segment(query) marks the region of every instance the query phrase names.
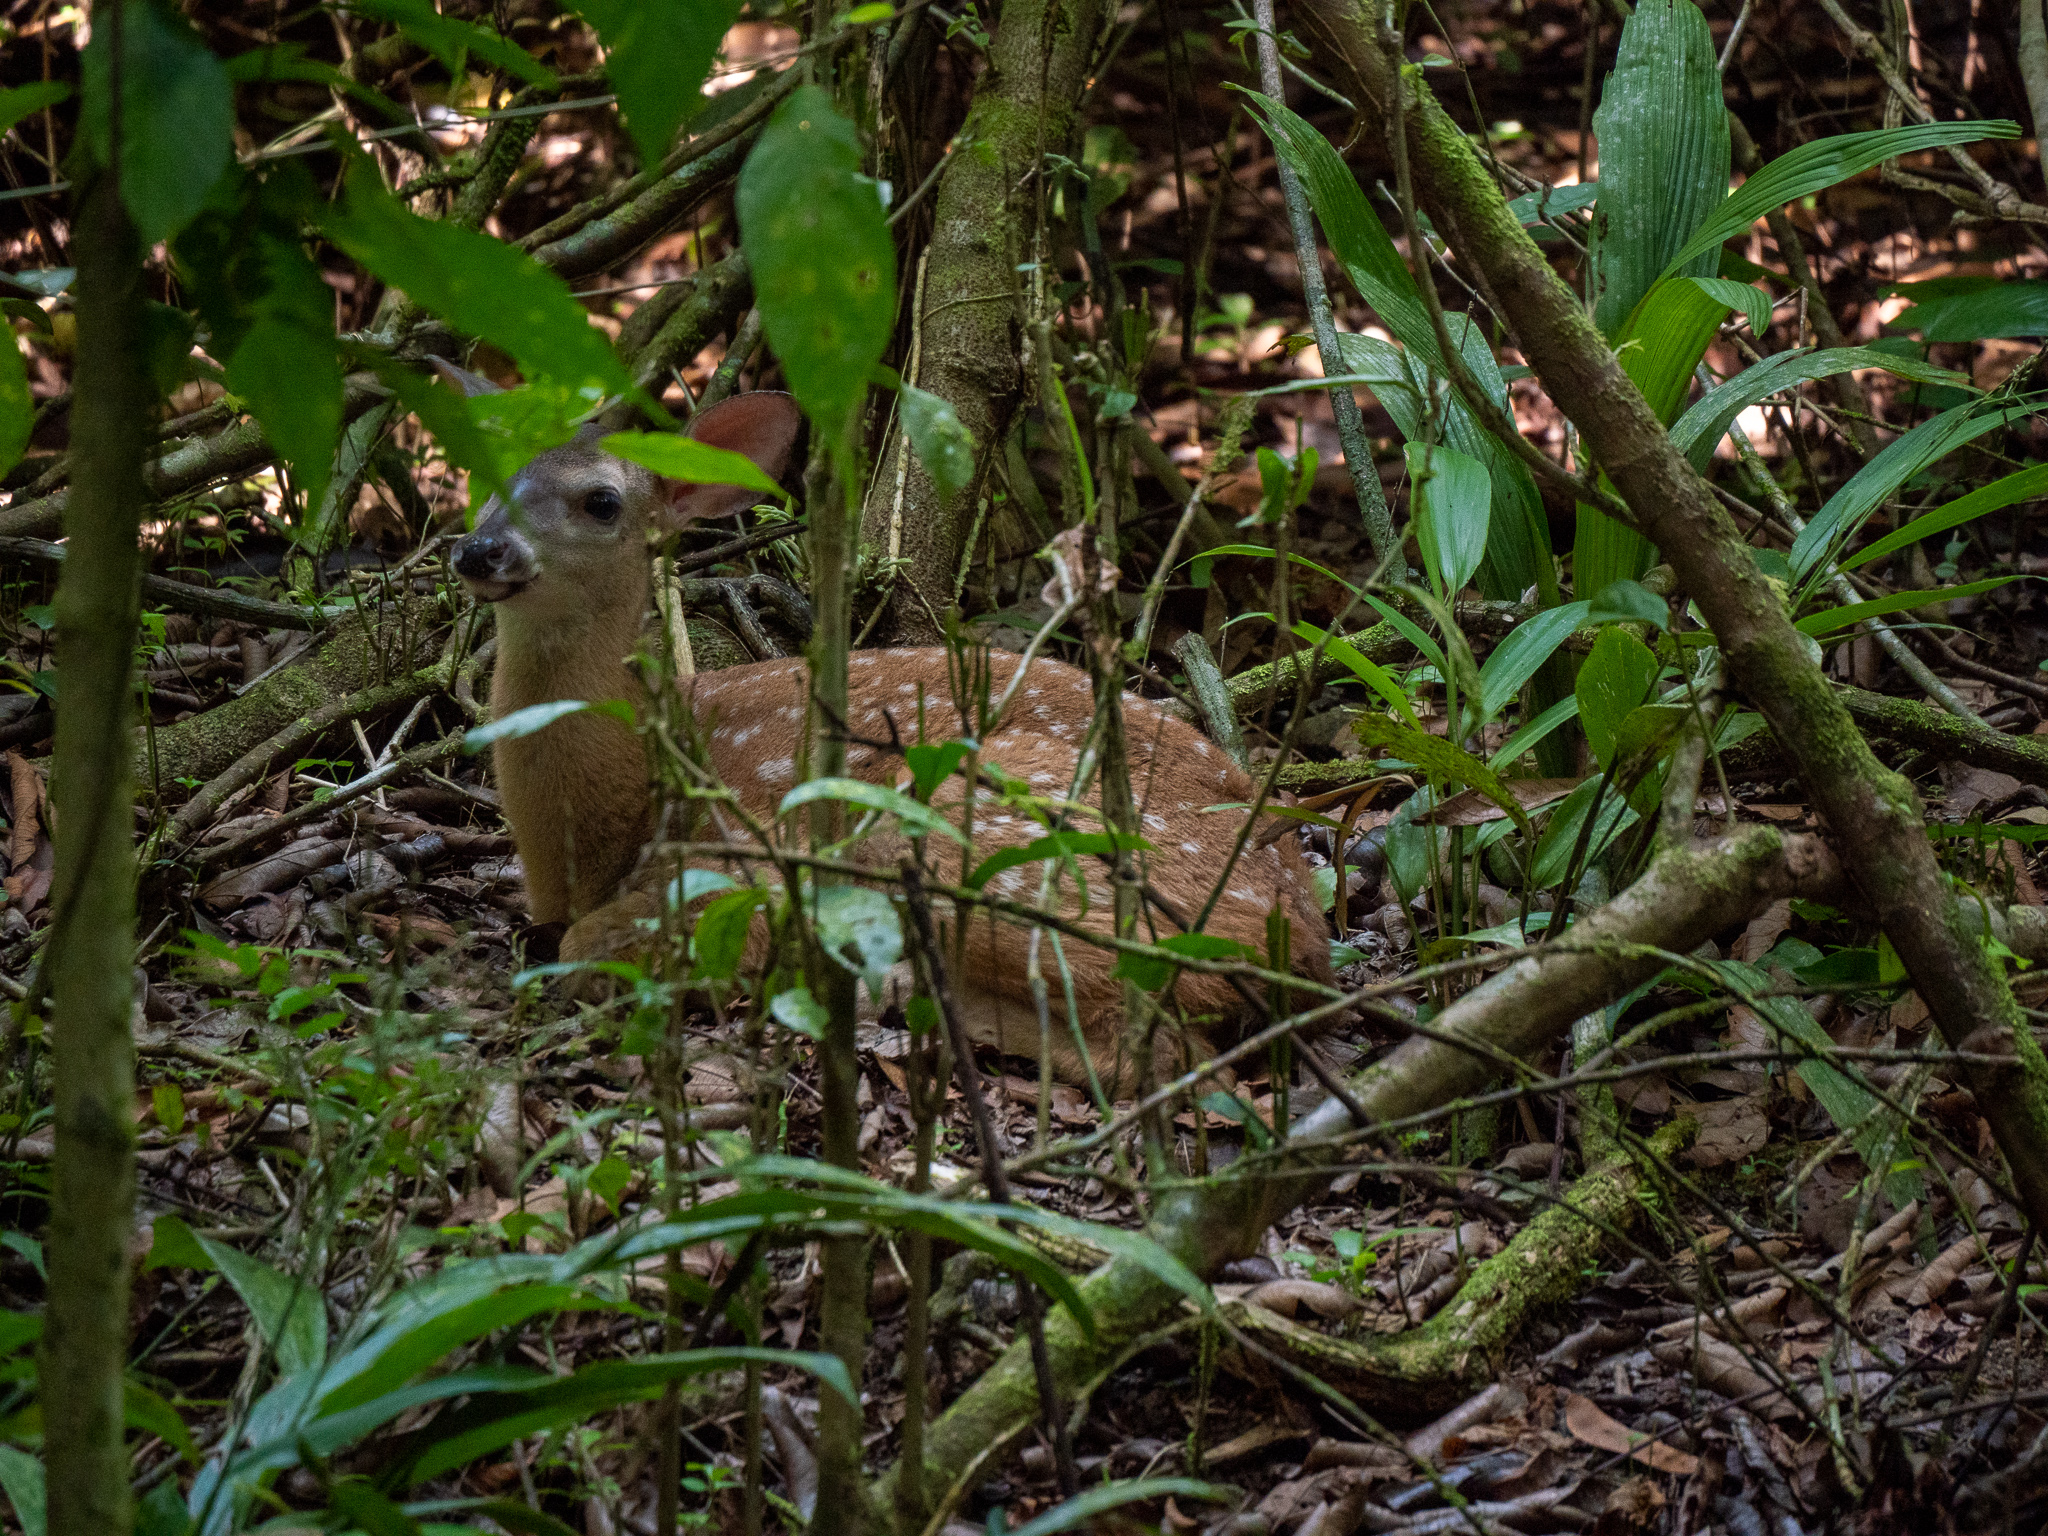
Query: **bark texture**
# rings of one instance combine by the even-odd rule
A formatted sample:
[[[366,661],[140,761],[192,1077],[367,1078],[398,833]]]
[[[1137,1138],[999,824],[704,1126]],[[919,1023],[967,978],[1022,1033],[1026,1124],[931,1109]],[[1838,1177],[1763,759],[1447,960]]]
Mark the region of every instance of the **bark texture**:
[[[1104,9],[1101,0],[1007,0],[972,104],[940,181],[921,285],[911,282],[917,364],[903,369],[907,381],[946,400],[975,439],[980,473],[957,495],[942,496],[904,441],[899,422],[886,440],[866,497],[860,536],[864,559],[905,561],[892,603],[895,628],[907,643],[930,644],[944,640],[940,620],[951,603],[965,536],[992,457],[1001,451],[1024,389],[1022,299],[1025,278],[1016,268],[1033,257],[1012,245],[1012,231],[1033,229],[1035,173],[1047,153],[1069,154]]]

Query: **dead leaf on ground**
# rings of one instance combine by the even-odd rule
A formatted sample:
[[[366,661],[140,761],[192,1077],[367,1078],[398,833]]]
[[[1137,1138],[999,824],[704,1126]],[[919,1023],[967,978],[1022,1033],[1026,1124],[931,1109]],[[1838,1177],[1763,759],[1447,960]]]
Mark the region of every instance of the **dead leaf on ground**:
[[[1624,1455],[1660,1471],[1688,1477],[1698,1471],[1700,1463],[1697,1457],[1676,1447],[1626,1427],[1583,1395],[1573,1393],[1567,1396],[1564,1419],[1566,1428],[1575,1439],[1610,1453]]]
[[[1735,1162],[1760,1150],[1768,1140],[1769,1124],[1760,1094],[1726,1100],[1701,1102],[1690,1106],[1688,1111],[1700,1124],[1700,1133],[1687,1155],[1694,1166],[1708,1168]]]
[[[7,873],[0,883],[10,900],[23,914],[31,914],[44,902],[54,875],[54,849],[45,826],[46,791],[43,780],[30,761],[18,753],[10,752],[4,756],[8,766],[12,807],[12,830],[7,851]]]
[[[1442,826],[1472,826],[1507,818],[1507,813],[1492,798],[1476,790],[1468,789],[1446,799],[1439,807],[1416,818],[1416,822]],[[1580,780],[1565,778],[1537,778],[1505,780],[1509,793],[1525,811],[1533,812],[1562,800],[1579,784]]]

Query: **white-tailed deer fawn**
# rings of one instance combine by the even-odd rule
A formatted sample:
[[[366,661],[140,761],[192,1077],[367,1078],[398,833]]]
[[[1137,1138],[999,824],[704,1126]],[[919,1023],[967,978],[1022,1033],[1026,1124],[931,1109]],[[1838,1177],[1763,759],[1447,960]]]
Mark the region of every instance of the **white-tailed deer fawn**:
[[[754,497],[739,487],[676,484],[600,450],[592,430],[536,458],[509,482],[516,509],[494,499],[453,552],[454,568],[476,595],[497,605],[498,647],[491,702],[495,716],[553,700],[646,700],[631,659],[650,608],[649,535],[736,510]],[[571,923],[560,950],[566,960],[608,954],[635,934],[669,871],[635,872],[654,827],[647,754],[637,734],[616,718],[586,710],[494,747],[499,790],[522,859],[534,921]],[[1256,785],[1222,751],[1187,724],[1136,695],[1123,697],[1131,783],[1150,850],[1140,856],[1147,885],[1174,911],[1192,919],[1208,902],[1242,830],[1243,813],[1208,808],[1251,801]],[[792,658],[737,666],[681,680],[713,771],[750,816],[767,825],[796,779],[810,700],[806,663]],[[895,788],[910,777],[900,754],[878,743],[919,739],[938,741],[966,735],[943,648],[856,652],[850,662],[847,774]],[[1039,658],[981,744],[982,758],[1049,798],[1070,794],[1093,711],[1091,682],[1076,668]],[[1205,930],[1266,953],[1269,912],[1288,919],[1295,971],[1328,979],[1327,937],[1310,874],[1292,837],[1264,847],[1250,840],[1229,872]],[[965,965],[954,981],[973,1037],[1016,1056],[1037,1057],[1041,1030],[1027,979],[1029,929],[979,915],[969,919]],[[1120,1092],[1133,1086],[1114,952],[1072,941],[1064,946],[1081,1034],[1105,1087]],[[787,396],[755,392],[698,413],[689,430],[699,440],[748,455],[772,477],[782,473],[799,428],[798,411]],[[1244,998],[1220,975],[1183,972],[1173,995],[1195,1025],[1185,1046],[1195,1061],[1208,1055],[1213,1022],[1245,1014]],[[977,858],[1045,835],[1038,820],[982,795],[971,828]],[[1059,1077],[1085,1085],[1087,1070],[1072,1045],[1057,965],[1044,958],[1055,1017],[1050,1052]],[[1068,880],[1060,883],[1060,914],[1099,934],[1112,931],[1110,883],[1093,871],[1085,913]],[[987,888],[1006,899],[1032,900],[1042,863],[999,872]],[[999,652],[990,658],[990,698],[1002,697],[1020,659]],[[959,820],[965,793],[958,777],[933,802]],[[875,868],[904,845],[871,839],[858,855]],[[490,389],[489,382],[443,367],[466,390]],[[1140,934],[1175,930],[1141,922]]]

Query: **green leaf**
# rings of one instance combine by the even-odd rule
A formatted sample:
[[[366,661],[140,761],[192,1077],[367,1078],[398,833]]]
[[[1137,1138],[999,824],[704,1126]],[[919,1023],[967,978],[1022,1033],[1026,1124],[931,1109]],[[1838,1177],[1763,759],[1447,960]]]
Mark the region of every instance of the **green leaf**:
[[[190,25],[171,8],[144,0],[126,0],[122,11],[124,48],[119,169],[122,198],[144,247],[170,238],[196,215],[232,160],[233,92],[224,68]],[[78,130],[99,165],[114,164],[110,113],[112,25],[110,7],[95,12],[92,36],[81,62],[83,90]]]
[[[861,175],[862,158],[857,131],[834,107],[826,90],[807,84],[794,91],[769,120],[741,170],[736,198],[742,241],[766,332],[800,405],[828,436],[836,451],[850,451],[850,432],[873,369],[890,340],[895,324],[895,252],[876,184]]]
[[[1451,448],[1411,442],[1406,445],[1406,462],[1412,485],[1413,519],[1422,559],[1444,597],[1454,597],[1468,585],[1485,554],[1491,514],[1492,486],[1485,465]]]
[[[1223,1503],[1238,1496],[1238,1490],[1227,1485],[1207,1483],[1188,1478],[1174,1477],[1115,1482],[1090,1489],[1064,1501],[1011,1532],[1011,1536],[1051,1536],[1074,1529],[1080,1523],[1127,1504],[1171,1497]]]
[[[183,1218],[171,1215],[161,1215],[154,1220],[152,1246],[142,1265],[144,1272],[163,1267],[189,1268],[202,1271],[213,1271],[216,1265]]]
[[[402,1510],[369,1484],[358,1478],[338,1478],[327,1486],[328,1505],[344,1518],[352,1530],[359,1530],[366,1536],[424,1536],[422,1527]]]
[[[596,27],[606,47],[605,71],[644,165],[651,168],[663,159],[681,126],[701,105],[701,88],[722,39],[739,12],[739,0],[574,0],[573,8]]]
[[[1580,672],[1576,686],[1580,722],[1595,759],[1605,768],[1613,762],[1622,721],[1645,702],[1659,672],[1658,660],[1648,647],[1621,628],[1603,629]]]
[[[72,93],[71,84],[60,80],[43,80],[0,91],[0,135],[10,131],[27,116],[68,99]]]
[[[44,1466],[38,1458],[12,1445],[0,1444],[0,1489],[6,1492],[24,1536],[47,1536],[47,1504]]]
[[[913,774],[913,791],[918,801],[929,802],[939,786],[959,765],[972,749],[967,741],[955,739],[940,743],[917,743],[904,748],[906,761]]]
[[[1158,991],[1170,982],[1177,968],[1170,956],[1209,960],[1242,960],[1257,964],[1262,957],[1246,944],[1223,936],[1200,932],[1187,932],[1167,936],[1152,947],[1156,954],[1130,950],[1123,951],[1112,974],[1114,978],[1131,980],[1144,991]]]
[[[1533,889],[1554,885],[1564,878],[1596,798],[1601,802],[1599,812],[1587,844],[1585,859],[1588,866],[1598,859],[1613,840],[1640,818],[1623,797],[1615,793],[1601,796],[1602,780],[1597,776],[1586,779],[1552,812],[1550,822],[1538,842],[1530,864],[1530,882]]]
[[[305,1368],[318,1366],[325,1359],[327,1339],[326,1317],[321,1290],[282,1273],[220,1241],[193,1234],[196,1240],[249,1310],[265,1343],[273,1349],[280,1375],[290,1376]]]
[[[1908,590],[1873,599],[1823,610],[1800,619],[1795,626],[1803,633],[1818,637],[1872,618],[1972,596],[2024,578],[2015,574],[1930,590]]]
[[[980,890],[997,874],[1022,865],[1055,859],[1066,860],[1089,856],[1112,857],[1120,848],[1149,851],[1154,845],[1137,835],[1102,832],[1055,831],[1035,839],[1027,844],[1004,847],[980,862],[965,881],[969,889]]]
[[[125,1427],[142,1429],[161,1438],[189,1463],[196,1465],[201,1459],[198,1449],[186,1425],[175,1409],[161,1396],[133,1380],[125,1380],[123,1384],[124,1420]]]
[[[728,980],[734,976],[743,957],[746,938],[756,911],[768,901],[768,893],[760,888],[748,886],[719,896],[708,903],[700,914],[693,934],[692,953],[697,974],[709,979]]]
[[[878,1003],[887,984],[889,971],[903,958],[902,926],[893,901],[885,891],[863,886],[838,883],[817,889],[812,917],[819,944],[834,960],[860,976]]]
[[[1355,718],[1353,728],[1363,745],[1381,747],[1414,764],[1442,783],[1462,782],[1476,790],[1501,809],[1526,836],[1532,829],[1526,812],[1501,777],[1479,759],[1445,739],[1369,713]]]
[[[1769,295],[1752,284],[1719,277],[1693,277],[1693,281],[1710,297],[1742,313],[1753,335],[1761,339],[1768,329],[1772,308]]]
[[[1593,598],[1585,621],[1590,625],[1602,625],[1615,622],[1642,622],[1664,631],[1669,625],[1669,604],[1634,580],[1623,580],[1612,584]]]
[[[463,747],[465,753],[473,753],[503,740],[523,739],[570,715],[593,711],[605,714],[629,724],[633,721],[632,706],[623,700],[599,701],[564,699],[528,706],[484,725],[472,728],[465,733]]]
[[[603,1360],[526,1390],[480,1395],[470,1404],[437,1420],[423,1434],[426,1444],[401,1471],[406,1484],[424,1482],[476,1460],[523,1437],[594,1418],[618,1406],[659,1398],[671,1382],[712,1371],[735,1369],[751,1363],[807,1372],[851,1403],[859,1400],[843,1363],[834,1355],[748,1346],[728,1346],[649,1356],[633,1360]]]
[[[942,498],[950,499],[966,489],[973,479],[976,462],[976,443],[971,433],[960,421],[951,404],[940,396],[905,384],[899,395],[904,429],[913,449]]]
[[[1746,230],[1771,211],[1857,175],[1886,159],[1930,148],[1989,139],[2018,138],[2018,125],[2004,119],[1920,124],[1827,137],[1805,143],[1763,167],[1730,196],[1671,259],[1663,271],[1667,275]]]
[[[2039,409],[2038,403],[1988,408],[1974,400],[1928,419],[1885,446],[1842,485],[1794,540],[1789,557],[1794,576],[1802,579],[1822,568],[1831,549],[1848,544],[1865,521],[1891,495],[1929,466],[1964,444]]]
[[[1296,635],[1317,645],[1387,702],[1406,723],[1413,726],[1418,724],[1409,700],[1398,682],[1388,671],[1366,657],[1347,640],[1323,630],[1305,621],[1298,621],[1293,628]]]
[[[1918,329],[1927,343],[1957,343],[1996,338],[2048,336],[2048,281],[1986,278],[1982,288],[1927,298],[1901,314],[1892,324],[1897,329]],[[1917,284],[1898,284],[1891,291],[1910,295]]]
[[[224,67],[229,79],[236,84],[258,84],[287,81],[316,84],[351,95],[391,119],[401,119],[407,115],[400,106],[382,93],[354,79],[332,65],[308,56],[306,43],[290,42],[248,51],[225,61]]]
[[[0,475],[11,469],[21,460],[28,445],[32,429],[34,402],[28,383],[25,359],[10,327],[0,341],[0,402]]]
[[[1921,382],[1969,388],[1968,376],[1914,359],[1866,346],[1824,350],[1792,349],[1773,355],[1717,386],[1693,403],[1670,429],[1673,442],[1704,473],[1723,434],[1741,411],[1781,390],[1858,369],[1877,368]]]
[[[552,89],[558,84],[556,73],[499,33],[454,17],[441,15],[428,0],[347,0],[349,10],[396,25],[407,37],[436,58],[452,74],[459,74],[465,54],[482,60],[530,84]]]
[[[249,328],[227,365],[226,375],[229,391],[243,399],[262,425],[271,444],[292,467],[294,482],[309,513],[320,507],[344,426],[344,378],[330,335],[310,332],[285,319],[265,316]]]
[[[1479,670],[1480,692],[1479,708],[1482,720],[1493,720],[1568,637],[1586,622],[1591,604],[1579,601],[1547,609],[1518,624],[1495,647]]]
[[[1593,181],[1559,186],[1547,186],[1518,196],[1509,202],[1510,212],[1526,227],[1586,210],[1594,205],[1600,194],[1600,182]]]
[[[941,835],[967,847],[967,839],[943,814],[897,790],[853,778],[830,777],[806,781],[787,793],[776,810],[779,818],[800,807],[821,801],[843,801],[897,816],[909,836]]]
[[[771,1015],[784,1026],[815,1041],[823,1041],[830,1021],[828,1010],[811,992],[807,986],[797,985],[777,994],[770,1004]]]
[[[1557,701],[1518,729],[1489,757],[1488,764],[1497,772],[1503,771],[1520,757],[1569,721],[1576,719],[1579,707],[1576,695]]]
[[[1718,61],[1706,17],[1691,0],[1643,0],[1624,24],[1615,63],[1606,79],[1593,123],[1600,147],[1598,270],[1601,284],[1594,317],[1602,333],[1615,337],[1661,276],[1676,270],[1703,279],[1714,274],[1713,242],[1680,258],[1677,254],[1728,195],[1730,143]]]
[[[593,406],[607,394],[640,396],[630,375],[563,280],[514,247],[481,232],[414,215],[384,189],[366,159],[350,166],[343,201],[325,211],[321,229],[334,244],[457,330],[486,340],[514,359],[529,382],[543,376],[560,381]]]
[[[650,469],[670,480],[695,484],[733,485],[756,491],[777,502],[783,500],[783,489],[746,455],[673,433],[622,432],[605,436],[598,445],[607,452]]]
[[[2048,496],[2048,464],[2037,464],[1975,490],[1915,519],[1839,562],[1840,570],[1852,570],[1918,542],[2015,503]]]

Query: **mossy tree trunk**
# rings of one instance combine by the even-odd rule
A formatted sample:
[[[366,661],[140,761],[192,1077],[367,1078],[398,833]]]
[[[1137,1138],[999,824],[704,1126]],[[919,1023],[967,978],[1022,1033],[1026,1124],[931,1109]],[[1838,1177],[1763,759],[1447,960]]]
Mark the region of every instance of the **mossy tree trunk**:
[[[1105,13],[1101,0],[1007,0],[1001,11],[984,73],[935,193],[934,226],[921,262],[906,257],[903,266],[913,317],[915,367],[907,351],[902,361],[906,380],[948,402],[977,443],[978,474],[963,491],[943,497],[894,427],[883,445],[862,512],[861,546],[865,560],[903,562],[891,599],[894,632],[906,640],[931,644],[943,638],[940,621],[950,605],[977,499],[986,493],[987,466],[1002,450],[1025,387],[1022,265],[1035,257],[1018,243],[1035,227],[1036,186],[1047,154],[1069,154]]]
[[[56,860],[47,951],[55,1073],[55,1155],[42,1370],[49,1528],[53,1536],[115,1536],[130,1529],[132,1517],[123,1434],[123,1395],[134,1206],[132,1003],[134,951],[132,647],[138,620],[138,524],[144,501],[143,463],[152,401],[143,343],[142,251],[112,172],[87,168],[81,180],[75,239],[79,320],[71,446],[77,466],[63,522],[70,546],[55,600],[62,698],[57,713],[52,789]]]

